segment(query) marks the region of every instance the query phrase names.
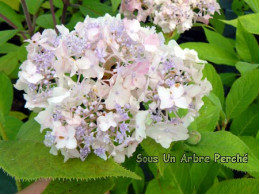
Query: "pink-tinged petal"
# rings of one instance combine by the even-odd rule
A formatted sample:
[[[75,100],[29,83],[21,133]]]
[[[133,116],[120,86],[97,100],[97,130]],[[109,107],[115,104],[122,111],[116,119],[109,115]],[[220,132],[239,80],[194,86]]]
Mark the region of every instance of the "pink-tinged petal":
[[[152,35],[147,36],[144,41],[144,45],[146,50],[151,52],[155,52],[160,45],[160,41],[158,35],[154,34],[150,34]]]

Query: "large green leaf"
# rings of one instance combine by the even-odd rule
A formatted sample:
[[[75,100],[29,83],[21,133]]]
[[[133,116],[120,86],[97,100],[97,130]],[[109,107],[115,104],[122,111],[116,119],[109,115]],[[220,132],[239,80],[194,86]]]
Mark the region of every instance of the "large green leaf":
[[[0,71],[2,71],[8,75],[10,75],[15,69],[18,65],[18,61],[17,54],[16,52],[11,52],[1,57],[0,58]]]
[[[0,31],[0,45],[1,45],[6,42],[10,39],[17,34],[18,30],[3,30],[5,31]]]
[[[16,45],[9,43],[5,43],[1,45],[0,46],[0,54],[5,54],[11,52],[15,50],[18,50],[19,47]]]
[[[8,140],[15,140],[16,138],[16,136],[19,130],[23,123],[22,121],[14,117],[10,116],[6,116],[5,118],[4,129],[7,135]]]
[[[259,50],[257,41],[255,37],[251,34],[246,31],[243,27],[239,21],[238,24],[236,34],[236,49],[240,57],[245,61],[253,63],[257,63],[259,60],[259,55],[258,57]]]
[[[227,24],[231,25],[235,27],[237,27],[239,21],[246,31],[253,34],[259,34],[259,13],[255,14],[248,14],[243,16],[239,16],[237,19],[231,20],[220,20],[223,22]]]
[[[13,1],[7,0],[0,0],[0,2],[3,2],[9,6],[13,9],[17,11],[19,11],[20,0],[11,0]]]
[[[18,47],[12,47],[13,49],[14,50],[1,57],[0,58],[0,71],[4,72],[5,73],[11,78],[17,78],[17,74],[19,67],[18,68],[19,62],[25,61],[27,52],[24,46],[23,44],[22,46]],[[14,74],[15,70],[17,72]]]
[[[224,103],[224,91],[222,82],[220,77],[217,73],[214,67],[210,64],[206,64],[204,70],[203,68],[203,73],[204,77],[208,79],[212,85],[213,90],[212,91],[214,94],[218,96],[222,104]]]
[[[44,133],[40,133],[40,126],[34,119],[30,119],[22,125],[17,135],[16,139],[19,140],[32,140],[36,142],[42,142],[44,139]]]
[[[160,144],[157,143],[152,139],[148,137],[142,141],[141,145],[142,147],[148,155],[149,156],[158,156],[158,163],[156,163],[156,167],[157,166],[159,170],[161,175],[165,174],[164,173],[164,170],[167,166],[168,164],[163,162],[163,155],[164,153],[168,153],[170,150],[170,148],[168,149],[163,148]]]
[[[10,7],[6,4],[2,2],[0,2],[0,13],[10,20],[13,24],[15,24],[18,28],[22,28],[22,24],[23,16],[19,15]]]
[[[87,15],[91,17],[96,17],[103,16],[107,13],[111,15],[113,15],[113,11],[112,11],[111,7],[108,6],[104,4],[99,2],[99,0],[86,0],[82,2],[84,3],[82,4],[84,5],[80,6],[80,10],[85,17]]]
[[[224,181],[219,183],[215,185],[206,192],[209,194],[258,194],[259,192],[259,180],[255,179],[245,178],[241,179],[233,179]]]
[[[26,4],[28,8],[29,13],[33,15],[36,14],[40,7],[43,1],[44,0],[26,0]]]
[[[110,178],[106,178],[108,179],[100,179],[84,181],[74,181],[76,180],[71,181],[67,180],[63,181],[56,181],[56,180],[51,182],[44,191],[43,194],[103,194],[107,192],[113,187],[114,183],[112,179]]]
[[[98,178],[115,177],[127,177],[137,179],[141,178],[140,177],[116,163],[111,159],[105,161],[95,155],[89,155],[87,159],[83,162],[79,159],[71,159],[64,163],[62,155],[55,156],[49,153],[50,148],[47,148],[43,143],[43,134],[40,134],[40,129],[38,124],[32,119],[23,125],[20,130],[15,141],[0,141],[0,166],[12,176],[14,176],[20,179],[54,178],[75,179],[80,179],[85,180]]]
[[[24,113],[17,111],[11,111],[9,114],[9,116],[12,116],[20,120],[23,120],[27,118],[27,114],[26,116]]]
[[[253,64],[245,62],[238,62],[236,65],[237,70],[239,70],[239,71],[242,75],[246,74],[246,73],[258,68],[259,66],[259,64]]]
[[[258,95],[259,91],[259,84],[258,86],[259,80],[259,70],[254,70],[241,77],[234,82],[228,95],[226,99],[226,112],[228,119],[236,117],[241,113],[247,109],[247,108],[253,101]]]
[[[225,37],[219,33],[212,31],[206,28],[203,28],[207,39],[209,43],[223,48],[223,49],[228,51],[229,52],[234,52],[234,49],[231,39],[229,39]]]
[[[211,162],[209,163],[193,163],[191,169],[191,179],[193,187],[193,188],[196,192],[197,193],[201,194],[206,192],[213,184],[216,177],[218,173],[220,165],[216,163]]]
[[[146,193],[151,194],[149,193],[156,194],[163,194],[168,193],[172,194],[187,193],[191,193],[192,191],[191,185],[190,168],[190,164],[188,163],[180,163],[180,160],[183,154],[184,154],[184,150],[182,148],[182,143],[178,143],[178,145],[174,145],[174,150],[170,152],[171,156],[175,156],[176,158],[176,162],[172,163],[167,163],[169,164],[165,170],[164,174],[162,177],[156,178],[149,182],[148,187],[147,185]]]
[[[132,179],[132,182],[133,188],[136,194],[140,194],[143,193],[145,182],[144,176],[144,172],[143,172],[142,168],[139,167],[141,166],[136,166],[136,170],[135,172],[140,176],[143,178],[140,182],[140,180],[136,180]]]
[[[240,139],[247,145],[257,158],[259,158],[259,139],[251,136],[239,136]]]
[[[201,132],[210,131],[214,131],[217,125],[218,119],[219,121],[220,111],[221,111],[219,107],[219,106],[212,104],[212,102],[206,97],[204,97],[203,100],[204,100],[204,104],[199,111],[199,116],[190,124],[189,129],[190,130],[195,130]]]
[[[241,16],[239,15],[244,15],[244,12],[248,10],[249,10],[249,6],[243,1],[245,0],[233,0],[232,5],[232,9],[235,13],[236,15]]]
[[[2,114],[7,115],[10,111],[12,103],[13,97],[13,91],[12,84],[10,80],[4,73],[0,72],[0,81],[1,85],[0,90],[0,112],[2,112]]]
[[[219,131],[217,132],[202,132],[201,135],[201,141],[196,145],[190,146],[192,145],[187,145],[187,149],[201,156],[210,156],[211,160],[215,161],[214,157],[217,153],[221,155],[222,156],[235,156],[239,153],[242,157],[243,156],[248,153],[248,162],[246,163],[231,163],[233,162],[221,163],[220,161],[216,161],[216,162],[233,169],[246,172],[259,172],[259,161],[258,159],[246,144],[238,137],[229,132],[223,131]]]
[[[52,28],[53,30],[54,26],[54,23],[52,17],[52,15],[50,14],[43,14],[45,15],[40,15],[36,20],[36,24],[39,25],[39,26],[47,29],[48,28]],[[58,20],[58,18],[55,14],[56,20],[57,22]]]
[[[214,45],[206,43],[200,42],[187,42],[189,43],[184,43],[180,45],[182,48],[186,48],[193,49],[197,51],[200,58],[206,60],[207,60],[216,64],[223,64],[232,66],[236,66],[235,65],[238,60],[237,58],[232,51],[230,52],[228,52],[221,47]]]
[[[257,0],[244,0],[250,7],[254,12],[258,13],[259,11],[259,1]]]
[[[222,34],[224,32],[225,24],[222,24],[224,23],[220,21],[220,19],[225,20],[225,15],[223,10],[221,8],[220,13],[220,14],[216,12],[215,13],[211,19],[209,20],[210,24],[212,24],[214,28],[215,28],[218,33]]]
[[[252,104],[252,105],[238,116],[233,119],[235,120],[233,120],[230,128],[232,133],[236,134],[237,135],[245,135],[256,136],[256,135],[259,130],[259,108],[257,104]]]
[[[18,178],[27,180],[43,178],[53,178],[76,179],[88,180],[89,179],[112,177],[128,177],[136,179],[139,179],[139,176],[132,172],[127,170],[116,163],[111,159],[105,161],[95,155],[89,155],[85,162],[80,161],[80,159],[71,159],[64,163],[62,155],[54,156],[49,153],[49,149],[42,143],[37,142],[29,140],[18,140],[14,141],[0,141],[0,167],[2,168],[12,176],[14,176]]]

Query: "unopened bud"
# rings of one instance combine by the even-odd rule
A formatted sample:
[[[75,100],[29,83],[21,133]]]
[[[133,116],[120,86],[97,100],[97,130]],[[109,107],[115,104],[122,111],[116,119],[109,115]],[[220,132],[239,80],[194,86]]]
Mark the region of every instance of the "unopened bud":
[[[189,137],[187,141],[189,144],[194,145],[198,144],[200,142],[201,138],[201,134],[197,131],[190,131],[189,133]]]

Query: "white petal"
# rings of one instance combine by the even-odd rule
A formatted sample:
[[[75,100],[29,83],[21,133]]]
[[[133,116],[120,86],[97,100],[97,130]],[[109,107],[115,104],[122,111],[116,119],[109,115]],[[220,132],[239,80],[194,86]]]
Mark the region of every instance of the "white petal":
[[[174,99],[177,98],[181,97],[184,93],[184,89],[183,85],[177,84],[174,85],[170,88],[172,95]]]
[[[66,98],[70,96],[70,92],[66,89],[61,87],[57,87],[53,89],[53,97],[48,99],[48,101],[51,105],[51,103],[55,104],[60,103]]]
[[[147,136],[148,136],[154,139],[157,143],[161,144],[164,148],[169,148],[172,142],[174,141],[185,140],[189,137],[187,128],[181,125],[177,125],[164,123],[158,123],[154,125],[148,128],[147,128],[146,132]]]
[[[135,119],[136,123],[136,132],[135,136],[137,141],[141,141],[144,138],[146,138],[146,131],[145,133],[146,128],[145,124],[147,116],[150,113],[147,111],[139,111],[136,115]]]
[[[158,94],[161,101],[160,106],[161,109],[170,108],[173,106],[173,101],[170,96],[170,89],[166,89],[166,88],[160,86],[159,88],[158,86]]]
[[[74,137],[70,139],[69,139],[66,144],[66,148],[71,149],[75,149],[77,146],[77,142],[75,138]]]
[[[174,102],[177,107],[186,109],[187,108],[189,107],[189,103],[191,102],[188,102],[186,97],[182,97],[174,99]]]

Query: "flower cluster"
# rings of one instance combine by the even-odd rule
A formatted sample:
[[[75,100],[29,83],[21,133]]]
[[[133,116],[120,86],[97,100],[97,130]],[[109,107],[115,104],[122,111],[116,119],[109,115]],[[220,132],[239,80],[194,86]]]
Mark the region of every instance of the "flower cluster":
[[[215,12],[219,13],[220,7],[216,0],[123,0],[121,4],[121,8],[120,10],[127,18],[136,19],[144,22],[148,19],[152,21],[155,24],[162,28],[164,33],[170,33],[176,30],[179,34],[191,28],[193,22],[199,21],[200,22],[207,23],[211,17]]]
[[[138,20],[121,19],[120,15],[113,17],[107,15],[96,19],[87,17],[84,22],[79,22],[71,32],[63,26],[56,26],[60,32],[58,36],[54,30],[44,30],[42,34],[38,33],[34,35],[27,46],[28,58],[22,65],[19,74],[19,79],[15,86],[18,90],[25,90],[26,107],[38,113],[35,119],[41,126],[41,131],[46,130],[44,145],[51,147],[50,152],[56,156],[59,150],[65,157],[65,161],[70,158],[79,158],[84,161],[91,152],[104,159],[111,157],[117,162],[124,162],[126,156],[131,156],[140,142],[148,136],[152,138],[167,149],[173,141],[185,140],[189,137],[187,127],[198,114],[198,111],[203,104],[202,97],[208,94],[211,89],[211,85],[206,79],[202,79],[202,71],[205,62],[198,59],[197,54],[194,50],[186,49],[182,50],[174,40],[165,45],[163,35],[156,33],[154,28],[142,28]]]

